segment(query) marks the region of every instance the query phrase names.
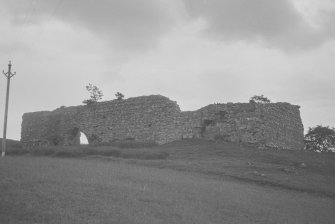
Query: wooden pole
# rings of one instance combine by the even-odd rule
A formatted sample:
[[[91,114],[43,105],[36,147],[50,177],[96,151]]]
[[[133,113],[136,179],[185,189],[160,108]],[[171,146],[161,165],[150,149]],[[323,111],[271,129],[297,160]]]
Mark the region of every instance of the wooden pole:
[[[6,137],[7,127],[8,109],[9,96],[10,82],[10,78],[14,76],[16,73],[14,72],[13,74],[11,71],[11,67],[12,65],[10,60],[9,62],[8,67],[8,71],[6,74],[3,70],[3,74],[6,76],[7,80],[6,98],[5,110],[4,121],[3,135],[2,144],[2,152],[1,156],[3,157],[5,156],[6,148]]]

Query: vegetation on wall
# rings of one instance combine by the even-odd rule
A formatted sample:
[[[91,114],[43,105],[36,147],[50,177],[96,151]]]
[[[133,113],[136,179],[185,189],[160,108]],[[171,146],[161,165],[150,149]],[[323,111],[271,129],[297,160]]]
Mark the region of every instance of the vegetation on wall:
[[[249,103],[260,103],[262,104],[267,103],[271,103],[271,102],[268,98],[263,95],[254,95],[254,96],[250,98]]]
[[[91,84],[90,82],[89,85],[86,86],[86,90],[88,91],[90,95],[90,99],[84,100],[83,103],[87,105],[90,105],[95,103],[102,99],[103,95],[102,91],[96,86]]]
[[[125,95],[119,92],[118,91],[115,95],[118,101],[119,100],[124,100],[122,99],[126,96]]]

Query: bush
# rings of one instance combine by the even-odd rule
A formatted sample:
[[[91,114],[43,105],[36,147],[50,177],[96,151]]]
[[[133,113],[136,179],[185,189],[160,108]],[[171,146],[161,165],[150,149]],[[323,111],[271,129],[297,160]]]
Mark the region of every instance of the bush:
[[[115,95],[118,101],[119,100],[123,100],[124,96],[125,98],[124,94],[123,94],[119,92],[118,91]]]
[[[90,99],[84,100],[83,103],[87,105],[90,105],[95,103],[102,99],[103,94],[101,90],[96,86],[91,84],[90,84],[86,86],[87,91],[90,93]]]
[[[329,126],[323,126],[319,125],[317,126],[312,128],[310,127],[307,134],[305,135],[305,139],[306,149],[308,150],[320,152],[334,152],[335,150],[335,129],[333,128],[329,128]]]
[[[263,95],[257,96],[259,95],[254,95],[256,96],[251,97],[249,101],[249,103],[258,103],[263,104],[272,102],[268,99],[268,98]]]

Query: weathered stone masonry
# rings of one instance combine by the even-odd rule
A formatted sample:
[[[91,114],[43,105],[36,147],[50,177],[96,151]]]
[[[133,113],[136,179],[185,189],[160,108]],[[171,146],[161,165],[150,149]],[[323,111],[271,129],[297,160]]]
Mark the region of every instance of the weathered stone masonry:
[[[301,149],[304,145],[303,127],[300,116],[299,107],[288,103],[274,103],[266,104],[244,103],[212,104],[195,111],[182,112],[177,103],[163,96],[157,95],[130,98],[125,100],[115,100],[97,103],[93,105],[77,106],[60,108],[53,111],[48,111],[25,113],[23,117],[21,136],[21,141],[25,147],[52,145],[78,145],[80,132],[85,133],[90,144],[96,144],[124,140],[133,140],[142,142],[153,141],[161,144],[185,138],[198,138],[215,140],[219,139],[232,142],[254,144],[260,146],[294,149]]]

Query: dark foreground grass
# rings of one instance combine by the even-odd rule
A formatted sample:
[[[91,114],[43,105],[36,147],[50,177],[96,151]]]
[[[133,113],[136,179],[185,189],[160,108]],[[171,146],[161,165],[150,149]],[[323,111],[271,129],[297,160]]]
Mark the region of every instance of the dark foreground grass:
[[[20,141],[9,139],[6,140],[7,152],[10,151],[10,153],[17,155],[21,154],[25,154],[27,153],[26,150],[23,149]],[[2,138],[0,138],[0,151],[2,151]]]
[[[9,224],[81,224],[85,223],[118,224],[153,224],[160,223],[179,224],[228,223],[243,224],[247,223],[268,224],[298,223],[309,224],[332,224],[335,219],[335,199],[264,186],[253,185],[243,182],[237,182],[196,173],[181,172],[170,169],[160,169],[134,164],[127,164],[119,160],[106,161],[102,160],[80,159],[24,155],[26,156],[10,156],[0,159],[0,223]]]
[[[235,144],[218,142],[186,140],[172,143],[157,147],[156,150],[169,153],[169,157],[165,160],[159,161],[128,161],[134,163],[162,168],[167,168],[182,171],[200,173],[221,179],[230,179],[242,182],[264,186],[317,195],[319,196],[335,198],[335,153],[318,153],[309,151],[291,150],[281,150],[267,149],[263,150],[250,146],[239,146]]]
[[[335,153],[319,153],[307,151],[281,150],[267,149],[263,150],[250,146],[239,146],[235,144],[228,143],[197,140],[184,140],[159,146],[147,145],[148,146],[134,144],[119,146],[84,146],[62,147],[52,147],[38,148],[28,151],[18,147],[13,147],[8,150],[8,155],[17,155],[28,154],[36,156],[43,156],[67,158],[87,158],[108,161],[109,158],[118,159],[124,159],[123,162],[165,169],[171,169],[186,172],[200,173],[214,178],[225,179],[231,179],[236,181],[300,192],[304,192],[321,196],[335,198]]]
[[[100,156],[122,158],[128,159],[151,160],[158,160],[165,159],[170,155],[166,152],[159,151],[152,149],[158,144],[153,142],[138,142],[130,140],[120,141],[115,142],[111,143],[105,143],[98,145],[93,146],[91,145],[65,146],[57,146],[39,147],[30,149],[26,149],[22,147],[20,141],[11,140],[7,140],[7,146],[6,154],[8,155],[15,156],[28,154],[36,156],[66,157],[71,158],[77,157],[94,156]],[[1,151],[1,144],[0,149]]]
[[[282,150],[262,150],[249,146],[240,146],[228,143],[186,140],[153,147],[125,148],[118,146],[101,146],[51,147],[34,149],[30,151],[23,150],[17,142],[8,147],[7,157],[0,158],[0,223],[12,224],[35,223],[125,223],[202,223],[262,223],[266,224],[297,223],[311,224],[318,223],[326,223],[333,224],[335,219],[335,154]]]
[[[125,146],[120,147],[114,146],[91,146],[87,145],[75,146],[54,146],[34,148],[29,150],[21,148],[9,148],[7,151],[7,155],[11,155],[14,156],[28,154],[36,156],[66,157],[70,158],[92,156],[100,156],[122,158],[128,159],[151,160],[158,160],[165,159],[170,155],[166,152],[154,150],[141,147],[138,148],[137,149],[133,143],[129,148],[124,148]]]

